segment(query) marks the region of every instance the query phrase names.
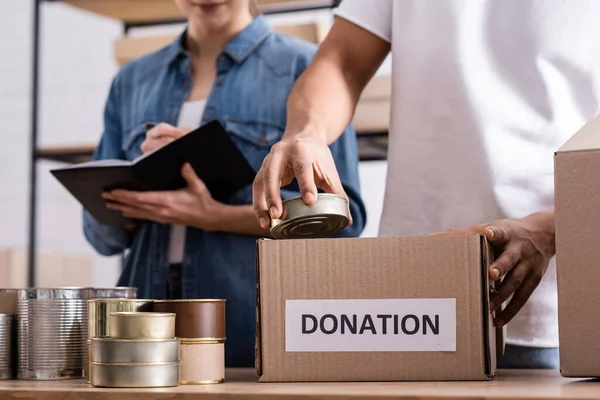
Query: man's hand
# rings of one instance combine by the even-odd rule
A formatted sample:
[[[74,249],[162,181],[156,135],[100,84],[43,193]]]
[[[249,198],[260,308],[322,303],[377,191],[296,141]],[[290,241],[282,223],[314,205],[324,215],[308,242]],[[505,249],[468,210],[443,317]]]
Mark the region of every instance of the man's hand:
[[[296,177],[301,194],[306,204],[314,204],[317,198],[317,187],[328,193],[333,193],[349,199],[343,188],[330,150],[326,142],[316,136],[304,135],[295,135],[293,139],[284,139],[273,146],[270,153],[263,161],[262,167],[258,172],[253,184],[253,204],[255,213],[259,218],[260,226],[265,229],[269,227],[269,220],[280,218],[283,211],[280,193],[280,187],[289,184]]]
[[[540,282],[547,269],[549,261],[555,253],[554,209],[529,215],[520,219],[505,219],[461,229],[454,229],[432,235],[473,234],[483,234],[494,247],[499,255],[489,268],[489,278],[496,281],[503,277],[505,278],[500,285],[496,293],[492,293],[491,304],[491,311],[496,311],[512,294],[512,298],[504,310],[498,313],[495,320],[495,326],[500,327],[508,323],[524,305]]]
[[[174,127],[166,123],[161,123],[146,132],[146,137],[141,146],[142,153],[147,153],[157,149],[190,132],[191,130],[186,128],[184,129]]]
[[[139,192],[123,190],[114,190],[103,195],[109,202],[106,207],[122,212],[125,217],[152,221],[164,224],[178,224],[196,227],[203,230],[209,231],[214,229],[222,204],[214,200],[203,182],[198,178],[190,164],[185,164],[182,169],[182,175],[187,181],[187,188],[175,191]]]

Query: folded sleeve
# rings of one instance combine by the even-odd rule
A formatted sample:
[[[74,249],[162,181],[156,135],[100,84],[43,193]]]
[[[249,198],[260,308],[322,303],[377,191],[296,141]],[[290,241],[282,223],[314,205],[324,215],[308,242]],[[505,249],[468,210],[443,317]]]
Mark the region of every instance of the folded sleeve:
[[[342,0],[340,4],[334,11],[334,15],[342,18],[370,32],[388,42],[391,42],[392,36],[393,0]]]

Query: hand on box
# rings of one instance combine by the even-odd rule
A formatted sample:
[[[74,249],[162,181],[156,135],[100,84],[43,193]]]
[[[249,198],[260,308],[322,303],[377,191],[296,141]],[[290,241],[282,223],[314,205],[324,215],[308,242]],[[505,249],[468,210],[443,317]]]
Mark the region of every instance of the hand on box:
[[[161,123],[147,131],[145,140],[141,143],[141,149],[144,154],[155,150],[186,134],[192,130],[185,128],[177,128],[166,123]]]
[[[253,185],[253,201],[254,211],[259,220],[261,227],[265,229],[269,227],[269,219],[279,219],[283,211],[282,201],[280,194],[280,187],[287,185],[296,177],[301,194],[306,204],[314,204],[317,198],[317,188],[321,189],[328,193],[336,194],[348,199],[340,180],[331,151],[324,140],[311,135],[297,135],[292,139],[283,139],[272,147],[256,176]]]
[[[495,326],[500,327],[508,323],[524,305],[540,282],[547,269],[550,259],[555,255],[554,209],[532,214],[520,219],[504,219],[460,229],[456,229],[434,234],[435,235],[462,234],[483,234],[495,248],[497,257],[490,267],[489,272],[490,279],[497,281],[504,277],[497,290],[491,297],[491,311],[497,311],[512,294],[512,298],[504,310],[500,311],[495,318]]]
[[[192,167],[186,163],[182,169],[182,175],[187,182],[187,187],[181,190],[171,191],[140,192],[124,190],[114,190],[103,195],[110,201],[107,205],[108,208],[122,212],[123,216],[130,218],[153,221],[164,224],[178,224],[195,227],[205,230],[212,230],[215,226],[219,210],[223,205],[213,199],[202,180],[198,177]]]

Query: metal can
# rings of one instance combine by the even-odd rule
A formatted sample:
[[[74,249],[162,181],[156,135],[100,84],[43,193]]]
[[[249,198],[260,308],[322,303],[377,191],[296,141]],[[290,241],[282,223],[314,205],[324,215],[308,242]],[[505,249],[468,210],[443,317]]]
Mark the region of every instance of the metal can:
[[[113,338],[126,339],[169,339],[175,337],[175,323],[176,315],[172,313],[140,312],[111,312],[109,318],[109,336]]]
[[[113,288],[94,288],[93,291],[92,299],[133,299],[137,298],[137,293],[138,289],[135,287],[115,287]]]
[[[87,331],[87,301],[91,295],[92,288],[38,288],[34,289],[21,289],[17,291],[18,351],[18,364],[17,379],[52,380],[76,378],[83,377],[85,368]]]
[[[181,300],[156,300],[153,304],[153,311],[160,312],[175,313],[176,317],[175,336],[185,340],[196,339],[225,339],[226,335],[225,317],[226,319],[225,306],[226,301],[222,299],[183,299]]]
[[[197,385],[223,383],[225,380],[225,359],[224,352],[225,340],[182,340],[180,347],[180,384],[185,385]]]
[[[98,387],[123,388],[149,388],[168,387],[179,386],[180,367],[179,363],[152,364],[105,364],[91,362],[91,385]]]
[[[14,315],[4,314],[0,314],[0,380],[9,380],[14,379],[15,361],[14,342],[17,340],[14,334],[15,328],[15,319]]]
[[[180,361],[179,347],[180,343],[180,338],[166,339],[126,339],[104,338],[91,338],[91,362],[103,364],[153,364],[176,363]]]
[[[271,220],[271,227],[270,231],[272,236],[277,239],[293,239],[322,238],[330,236],[343,230],[349,225],[350,217],[349,202],[344,198],[337,195],[320,193],[317,197],[317,201],[311,205],[307,205],[301,197],[296,197],[288,199],[283,202],[283,212],[281,218]]]
[[[88,327],[89,338],[102,337],[109,337],[110,325],[110,313],[117,312],[148,312],[152,311],[152,306],[153,300],[137,299],[93,299],[88,301]]]

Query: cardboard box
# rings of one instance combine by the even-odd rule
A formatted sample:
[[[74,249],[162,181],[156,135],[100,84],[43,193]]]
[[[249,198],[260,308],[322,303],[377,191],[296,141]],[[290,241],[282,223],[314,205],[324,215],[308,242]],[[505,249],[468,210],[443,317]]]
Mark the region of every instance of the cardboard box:
[[[114,56],[119,65],[123,65],[132,60],[143,56],[158,50],[167,45],[177,38],[177,35],[161,35],[158,36],[124,37],[117,39],[114,44]],[[274,31],[300,38],[312,43],[318,44],[324,39],[328,32],[330,26],[320,23],[308,23],[306,24],[284,25],[272,27]]]
[[[61,253],[38,253],[36,263],[36,287],[93,287],[94,270],[94,262],[92,257],[88,255]],[[0,249],[0,288],[28,288],[28,250],[17,248]]]
[[[391,99],[391,75],[376,75],[366,86],[362,93],[356,108],[353,120],[357,132],[362,133],[383,132],[388,131],[390,123]]]
[[[117,39],[114,46],[114,56],[120,66],[132,60],[143,56],[158,50],[167,45],[176,39],[177,35],[163,35],[159,36],[137,37],[125,37]]]
[[[466,236],[324,239],[294,240],[258,240],[257,245],[257,317],[256,368],[260,382],[323,381],[406,381],[429,380],[489,380],[496,375],[496,334],[489,309],[490,284],[486,274],[492,254],[484,237]]]
[[[272,27],[277,32],[299,38],[315,44],[320,44],[325,38],[329,32],[330,26],[322,23],[309,23],[305,24],[281,25]]]
[[[600,343],[597,339],[597,331],[600,324],[600,140],[600,116],[596,116],[569,139],[555,154],[555,176],[556,259],[557,265],[560,354],[560,366],[562,375],[568,377],[600,377]]]

